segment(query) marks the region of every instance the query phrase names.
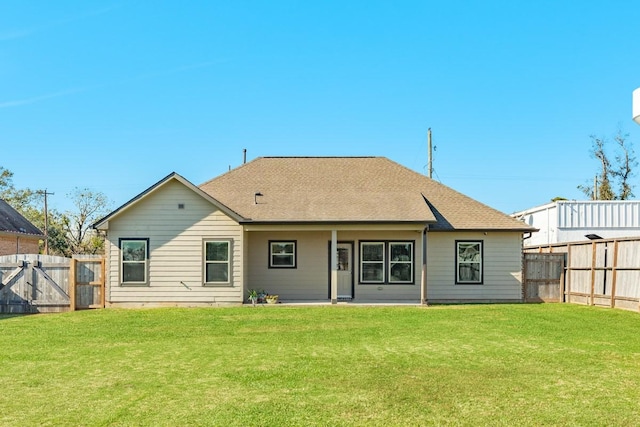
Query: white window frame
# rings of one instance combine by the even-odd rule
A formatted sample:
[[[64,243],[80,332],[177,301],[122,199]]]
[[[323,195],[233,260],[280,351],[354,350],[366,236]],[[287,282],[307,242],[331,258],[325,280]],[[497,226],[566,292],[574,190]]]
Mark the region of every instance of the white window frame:
[[[121,284],[129,286],[130,285],[148,285],[148,272],[149,250],[149,238],[122,238],[119,240],[120,258],[120,271]],[[125,260],[125,251],[123,250],[124,246],[127,242],[140,242],[144,243],[144,260]],[[129,281],[125,280],[125,264],[143,264],[144,280],[140,281]]]
[[[484,275],[483,254],[483,241],[479,240],[455,240],[455,272],[456,284],[468,285],[466,284],[475,285],[479,285],[483,284]],[[464,265],[470,265],[473,264],[477,264],[478,277],[476,280],[462,279],[460,273],[460,267]],[[469,247],[477,245],[476,253],[473,255],[474,259],[461,259],[461,246]]]
[[[414,241],[389,241],[388,244],[388,269],[389,273],[388,282],[391,284],[410,284],[414,283],[414,259],[415,255],[414,250]],[[396,264],[402,264],[409,265],[410,275],[410,279],[405,281],[406,280],[394,280],[392,273],[392,266]],[[410,247],[410,251],[409,260],[392,260],[392,246],[401,244],[402,246],[409,245]]]
[[[360,263],[359,267],[360,273],[360,283],[367,284],[376,284],[385,283],[386,273],[386,247],[384,241],[360,241],[360,254],[359,259]],[[363,268],[365,264],[380,264],[382,267],[382,275],[381,280],[365,280],[364,277],[364,268]],[[364,252],[363,248],[367,245],[373,245],[382,246],[382,260],[364,260]]]
[[[232,242],[228,239],[205,239],[203,242],[203,281],[204,285],[228,285],[231,283],[232,267]],[[225,243],[227,246],[227,260],[207,260],[207,243]],[[227,269],[227,280],[223,281],[208,281],[207,271],[207,267],[214,264],[226,265]]]
[[[297,240],[269,240],[269,262],[268,264],[269,268],[297,268]],[[275,264],[273,261],[275,256],[291,256],[292,262],[291,264]],[[280,245],[284,246],[288,245],[292,245],[292,252],[274,252],[274,245]]]

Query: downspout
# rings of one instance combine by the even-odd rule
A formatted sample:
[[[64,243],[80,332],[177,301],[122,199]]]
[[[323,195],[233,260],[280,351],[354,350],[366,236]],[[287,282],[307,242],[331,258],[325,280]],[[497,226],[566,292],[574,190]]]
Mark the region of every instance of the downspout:
[[[422,259],[421,282],[421,305],[428,306],[427,285],[427,233],[430,226],[426,225],[422,233]]]
[[[331,291],[331,304],[337,304],[337,283],[338,279],[337,266],[337,230],[331,230],[331,248],[330,252],[331,260],[331,281],[330,285]]]

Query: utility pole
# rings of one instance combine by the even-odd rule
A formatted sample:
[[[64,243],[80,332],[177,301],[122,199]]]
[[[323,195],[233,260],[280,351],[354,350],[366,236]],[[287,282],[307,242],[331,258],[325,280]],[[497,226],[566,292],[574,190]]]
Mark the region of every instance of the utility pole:
[[[432,137],[431,128],[428,128],[428,178],[432,178],[433,167],[432,166]]]
[[[44,251],[45,255],[49,255],[48,240],[48,211],[47,196],[56,194],[54,193],[48,192],[46,188],[45,190],[40,190],[35,193],[44,195],[44,233],[45,237],[44,246]]]

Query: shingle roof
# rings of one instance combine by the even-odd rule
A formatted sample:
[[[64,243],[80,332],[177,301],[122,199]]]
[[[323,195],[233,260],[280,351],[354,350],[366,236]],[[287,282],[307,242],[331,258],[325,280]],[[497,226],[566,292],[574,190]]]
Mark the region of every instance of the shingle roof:
[[[36,227],[19,213],[4,200],[0,199],[0,232],[7,232],[23,234],[27,234],[41,236],[44,234]]]
[[[380,157],[260,157],[201,185],[202,190],[250,222],[413,222],[430,223],[431,230],[511,230],[534,231],[531,227],[481,203],[386,158]]]

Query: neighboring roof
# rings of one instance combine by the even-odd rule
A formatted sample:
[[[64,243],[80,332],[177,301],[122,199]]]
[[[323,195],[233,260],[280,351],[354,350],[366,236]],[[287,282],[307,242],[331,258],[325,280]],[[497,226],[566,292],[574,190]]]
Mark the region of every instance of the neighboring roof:
[[[35,226],[6,202],[0,198],[0,232],[6,232],[27,235],[44,236],[43,232]]]
[[[533,207],[523,210],[515,212],[510,215],[511,216],[518,219],[522,219],[524,216],[535,213],[555,208],[557,207],[557,202],[551,202],[546,204]]]
[[[128,208],[136,204],[168,183],[175,180],[181,183],[191,190],[211,203],[230,217],[239,222],[243,219],[242,217],[225,206],[208,194],[204,192],[199,188],[183,177],[175,172],[173,172],[168,175],[144,191],[122,205],[104,217],[95,222],[91,227],[98,229],[103,229],[108,228],[108,221],[119,215],[121,213]]]
[[[561,228],[608,228],[636,229],[640,228],[640,200],[560,200],[546,205],[531,208],[511,215],[515,218],[525,220],[533,225],[537,222],[552,223]],[[535,214],[548,210],[550,215],[545,215],[541,218]]]
[[[338,222],[413,222],[430,223],[430,230],[505,230],[534,231],[535,229],[523,223],[386,158],[380,157],[260,157],[201,185],[202,190],[245,219],[243,222],[272,223]]]

